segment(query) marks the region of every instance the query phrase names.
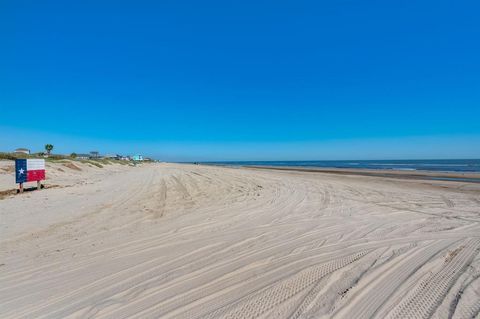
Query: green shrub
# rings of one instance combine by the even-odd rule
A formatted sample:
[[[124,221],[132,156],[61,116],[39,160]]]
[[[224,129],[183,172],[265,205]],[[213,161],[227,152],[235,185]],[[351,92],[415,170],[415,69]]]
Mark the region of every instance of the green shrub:
[[[20,158],[15,155],[17,154],[10,153],[6,153],[0,152],[0,159],[7,160],[14,160],[18,158]],[[24,154],[22,154],[26,156],[28,155]]]

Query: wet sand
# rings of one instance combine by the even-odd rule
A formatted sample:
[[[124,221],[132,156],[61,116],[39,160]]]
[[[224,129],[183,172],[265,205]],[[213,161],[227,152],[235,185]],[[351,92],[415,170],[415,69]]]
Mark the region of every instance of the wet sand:
[[[325,173],[345,175],[359,175],[363,176],[386,177],[393,178],[412,179],[429,180],[452,181],[478,183],[480,183],[480,173],[468,172],[460,173],[462,172],[442,172],[410,170],[402,170],[358,169],[330,168],[300,167],[286,166],[243,166],[249,168],[263,169],[296,171],[318,173]]]

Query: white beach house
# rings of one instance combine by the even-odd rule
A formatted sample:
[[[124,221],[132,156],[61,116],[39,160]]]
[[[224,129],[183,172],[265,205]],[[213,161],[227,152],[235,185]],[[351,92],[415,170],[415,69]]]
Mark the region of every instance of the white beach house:
[[[25,148],[18,148],[13,152],[17,153],[30,154],[30,150]]]

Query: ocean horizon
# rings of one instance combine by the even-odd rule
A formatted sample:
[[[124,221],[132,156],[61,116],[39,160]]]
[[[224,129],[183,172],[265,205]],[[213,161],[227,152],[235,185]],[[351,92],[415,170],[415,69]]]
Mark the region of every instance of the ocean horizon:
[[[318,160],[296,161],[215,161],[199,162],[205,164],[236,166],[279,166],[296,167],[329,168],[360,169],[393,170],[418,171],[451,172],[480,173],[480,159],[445,159],[423,160],[418,159],[414,160]]]

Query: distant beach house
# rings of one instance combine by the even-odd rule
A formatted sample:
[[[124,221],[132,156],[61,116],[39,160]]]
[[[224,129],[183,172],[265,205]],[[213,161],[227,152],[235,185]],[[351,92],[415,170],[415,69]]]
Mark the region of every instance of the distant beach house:
[[[25,148],[18,148],[13,152],[17,153],[30,154],[30,150]]]
[[[116,156],[116,160],[129,161],[130,161],[130,157],[128,156],[126,156],[118,154]]]
[[[86,160],[90,159],[91,155],[89,154],[77,154],[76,157],[77,159]]]
[[[142,155],[134,155],[132,158],[133,161],[143,161],[144,159]]]

